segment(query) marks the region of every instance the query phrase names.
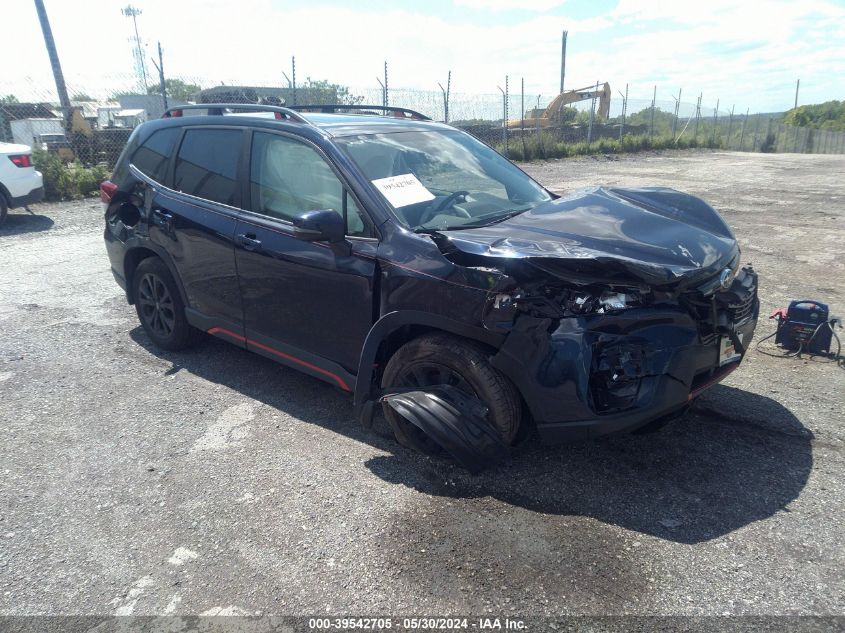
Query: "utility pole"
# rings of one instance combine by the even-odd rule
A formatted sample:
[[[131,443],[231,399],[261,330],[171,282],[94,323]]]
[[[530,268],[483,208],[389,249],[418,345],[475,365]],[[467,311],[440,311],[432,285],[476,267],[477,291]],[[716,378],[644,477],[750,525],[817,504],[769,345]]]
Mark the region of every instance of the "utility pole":
[[[620,92],[623,99],[623,104],[622,108],[621,121],[619,136],[620,140],[623,138],[626,119],[627,108],[628,92],[628,83],[626,86],[624,95]]]
[[[679,110],[681,99],[682,89],[679,89],[679,94],[677,98],[672,95],[676,102],[673,121],[672,122],[672,136],[673,142],[675,139],[676,127],[679,114]]]
[[[732,106],[729,116],[729,123],[727,137],[727,145],[726,149],[731,150],[731,143],[732,125],[734,113],[735,105]]]
[[[703,93],[700,93],[699,97],[697,101],[696,108],[694,132],[694,139],[697,144],[699,124],[701,112],[701,106],[703,98]]]
[[[386,100],[386,88],[384,84],[380,78],[376,76],[376,79],[379,84],[381,88],[382,98],[382,105],[386,108],[387,105]]]
[[[715,145],[717,137],[718,113],[720,102],[718,98],[716,105],[714,109],[713,118],[713,127],[712,140],[712,144]]]
[[[563,93],[564,89],[565,70],[566,58],[566,51],[568,31],[564,30],[562,33],[561,65],[560,86],[560,93]]]
[[[800,83],[800,78],[799,78],[796,83],[795,99],[794,104],[794,108],[798,108],[798,99]]]
[[[443,87],[438,81],[438,85],[443,93],[444,103],[444,122],[448,124],[449,118],[449,100],[450,96],[451,76],[451,70],[449,70],[447,76],[447,85],[445,89]],[[383,90],[384,88],[383,84],[382,86]]]
[[[296,71],[295,56],[292,56],[292,93],[293,105],[297,105],[296,82]]]
[[[654,130],[655,113],[656,105],[656,84],[654,87],[653,98],[651,106],[651,112],[650,131],[649,136],[653,138]]]
[[[42,0],[35,0],[35,5],[52,69],[60,103],[63,113],[64,121],[64,125],[67,137],[70,139],[72,110],[57,52],[48,17]]]
[[[508,90],[509,88],[508,77],[506,74],[505,81],[505,87],[504,91],[500,86],[496,86],[502,94],[503,100],[503,112],[502,131],[503,153],[507,158],[508,152],[508,134],[507,130],[508,114]]]
[[[160,42],[158,42],[158,64],[153,58],[152,62],[159,74],[161,95],[163,100],[163,105],[165,112],[168,107],[165,78],[163,67],[163,51]]]
[[[129,4],[125,8],[121,9],[121,13],[126,17],[131,17],[133,22],[134,34],[134,38],[130,38],[130,41],[134,41],[133,57],[135,58],[135,67],[136,73],[139,77],[144,94],[146,94],[148,87],[145,60],[142,47],[142,41],[139,34],[137,23],[137,16],[141,14],[141,10]]]
[[[389,99],[388,76],[388,65],[386,60],[384,63],[384,105],[386,108],[389,104]]]
[[[596,84],[595,89],[592,96],[587,138],[587,145],[590,145],[592,141],[592,130],[594,121],[595,113],[595,109],[596,97],[598,90],[599,83],[597,80]]]

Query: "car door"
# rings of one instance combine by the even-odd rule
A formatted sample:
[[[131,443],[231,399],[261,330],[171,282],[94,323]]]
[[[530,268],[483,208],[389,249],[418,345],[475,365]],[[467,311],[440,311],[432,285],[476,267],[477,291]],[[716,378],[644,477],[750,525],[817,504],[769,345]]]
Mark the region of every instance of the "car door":
[[[292,364],[342,385],[335,374],[328,375],[324,368],[334,363],[351,373],[357,372],[360,352],[373,321],[373,293],[377,240],[368,219],[326,156],[313,144],[288,135],[257,130],[252,133],[249,166],[248,207],[239,220],[236,231],[236,260],[240,282],[248,347],[268,355],[294,357]],[[332,209],[346,217],[348,242],[339,249],[324,243],[304,241],[293,236],[292,218],[316,209]]]
[[[150,238],[170,255],[185,289],[190,307],[188,316],[192,323],[207,330],[213,327],[226,327],[242,336],[242,306],[235,262],[234,237],[241,196],[241,188],[238,177],[245,134],[243,129],[215,126],[189,127],[184,131],[172,169],[171,187],[156,192],[152,202]]]

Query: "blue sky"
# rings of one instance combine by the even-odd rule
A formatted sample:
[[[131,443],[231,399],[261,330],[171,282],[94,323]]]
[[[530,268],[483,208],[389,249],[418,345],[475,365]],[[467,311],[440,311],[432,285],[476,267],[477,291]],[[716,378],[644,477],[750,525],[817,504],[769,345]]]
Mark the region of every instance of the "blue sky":
[[[694,102],[699,92],[710,111],[718,98],[723,110],[780,111],[792,106],[796,78],[801,78],[800,104],[845,98],[845,0],[769,0],[765,2],[714,0],[703,2],[648,0],[394,0],[387,3],[269,0],[180,0],[133,0],[144,11],[138,22],[151,54],[159,38],[165,50],[168,75],[188,77],[203,84],[240,83],[280,85],[282,70],[290,74],[290,57],[296,54],[298,77],[324,78],[375,93],[385,59],[389,62],[391,86],[435,90],[451,68],[453,93],[496,93],[508,74],[512,92],[524,77],[527,94],[551,97],[559,86],[560,31],[568,29],[567,88],[609,81],[615,94],[628,83],[632,99],[650,100],[654,84],[658,85],[658,101],[668,104],[682,87],[684,102]],[[126,0],[45,0],[69,86],[99,96],[133,83],[128,20],[119,13]],[[32,2],[6,0],[3,12],[5,50],[27,50],[25,58],[9,54],[0,57],[0,90],[31,99],[53,90],[49,68]]]

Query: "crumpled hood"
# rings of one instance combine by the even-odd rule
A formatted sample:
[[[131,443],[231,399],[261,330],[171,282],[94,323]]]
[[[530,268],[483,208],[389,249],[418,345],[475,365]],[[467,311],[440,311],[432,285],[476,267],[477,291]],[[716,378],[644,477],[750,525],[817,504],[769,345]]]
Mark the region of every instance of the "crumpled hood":
[[[627,189],[598,187],[554,200],[502,222],[481,228],[445,231],[440,235],[448,241],[443,244],[468,254],[509,259],[531,259],[531,263],[550,272],[589,270],[595,275],[597,264],[651,284],[668,284],[680,281],[691,282],[710,276],[734,262],[739,252],[734,236],[720,215],[709,205],[699,198],[667,188],[649,188]],[[619,274],[609,274],[607,278],[619,278]]]

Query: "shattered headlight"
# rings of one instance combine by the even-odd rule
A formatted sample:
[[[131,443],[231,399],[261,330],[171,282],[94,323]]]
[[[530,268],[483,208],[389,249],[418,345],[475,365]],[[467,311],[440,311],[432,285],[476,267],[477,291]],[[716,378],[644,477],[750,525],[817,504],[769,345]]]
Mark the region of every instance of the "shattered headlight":
[[[578,314],[602,313],[643,306],[643,297],[641,291],[634,289],[628,289],[623,292],[614,290],[594,291],[573,291],[564,301],[564,307],[573,313]]]

